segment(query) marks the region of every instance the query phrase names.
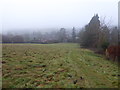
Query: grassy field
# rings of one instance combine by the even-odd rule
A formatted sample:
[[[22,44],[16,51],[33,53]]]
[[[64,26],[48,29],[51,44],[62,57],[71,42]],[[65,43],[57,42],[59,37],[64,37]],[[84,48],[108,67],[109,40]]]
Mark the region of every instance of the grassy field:
[[[3,48],[2,75],[2,80],[3,88],[118,88],[118,67],[116,63],[111,61],[106,60],[104,56],[95,54],[91,51],[87,49],[83,49],[79,48],[79,45],[75,44],[3,44]]]

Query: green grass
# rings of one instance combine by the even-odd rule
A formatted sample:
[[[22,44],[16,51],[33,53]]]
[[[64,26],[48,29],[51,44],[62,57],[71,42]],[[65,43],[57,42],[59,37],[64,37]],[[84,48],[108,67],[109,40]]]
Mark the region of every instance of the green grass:
[[[118,65],[114,62],[106,60],[104,56],[96,54],[93,52],[87,49],[83,49],[79,48],[79,45],[75,44],[3,44],[3,50],[2,73],[3,77],[2,78],[2,82],[3,88],[118,88]]]

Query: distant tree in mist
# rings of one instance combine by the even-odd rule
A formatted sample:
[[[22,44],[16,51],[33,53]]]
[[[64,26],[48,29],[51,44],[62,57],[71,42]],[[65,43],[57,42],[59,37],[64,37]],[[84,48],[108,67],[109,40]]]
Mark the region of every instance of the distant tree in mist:
[[[24,38],[24,42],[29,42],[31,39],[31,37],[29,33],[26,33],[21,36]]]
[[[110,41],[111,45],[118,45],[118,31],[117,27],[113,27],[111,30],[110,37]]]
[[[61,28],[58,34],[59,36],[59,41],[62,42],[66,42],[67,39],[66,34],[66,29],[65,28]]]
[[[13,37],[12,40],[13,43],[23,43],[24,41],[23,37],[19,35],[17,35]]]
[[[7,36],[6,35],[2,35],[2,42],[5,43],[11,43],[11,39]]]
[[[19,35],[15,35],[15,36],[11,34],[12,35],[6,34],[8,35],[2,35],[2,42],[5,43],[23,43],[24,41],[23,37]]]
[[[75,27],[73,27],[72,32],[72,42],[74,42],[75,44],[76,40],[76,32]]]
[[[103,25],[105,26],[101,26],[101,30],[99,34],[100,35],[99,38],[98,44],[99,48],[103,48],[104,51],[109,45],[110,41],[110,31],[107,25]]]

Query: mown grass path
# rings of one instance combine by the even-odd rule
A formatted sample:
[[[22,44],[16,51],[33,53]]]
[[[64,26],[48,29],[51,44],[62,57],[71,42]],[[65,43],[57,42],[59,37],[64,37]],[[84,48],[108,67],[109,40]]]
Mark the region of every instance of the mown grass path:
[[[3,59],[2,64],[3,70],[3,88],[7,87],[10,88],[118,88],[118,65],[114,62],[106,60],[104,56],[95,54],[95,53],[87,49],[85,49],[79,48],[79,45],[75,44],[3,44]]]

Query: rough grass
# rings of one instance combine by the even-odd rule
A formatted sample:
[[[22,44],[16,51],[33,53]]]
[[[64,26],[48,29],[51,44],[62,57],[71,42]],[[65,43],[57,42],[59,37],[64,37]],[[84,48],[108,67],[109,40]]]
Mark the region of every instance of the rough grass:
[[[95,54],[91,51],[87,49],[82,49],[76,44],[3,44],[3,49],[2,72],[3,77],[2,78],[2,82],[3,88],[118,88],[118,66],[117,64],[110,61],[106,60],[103,56]]]

